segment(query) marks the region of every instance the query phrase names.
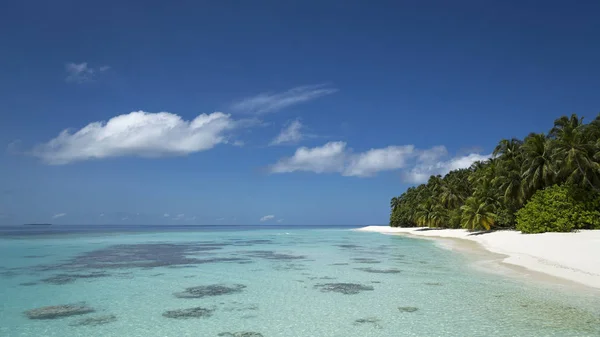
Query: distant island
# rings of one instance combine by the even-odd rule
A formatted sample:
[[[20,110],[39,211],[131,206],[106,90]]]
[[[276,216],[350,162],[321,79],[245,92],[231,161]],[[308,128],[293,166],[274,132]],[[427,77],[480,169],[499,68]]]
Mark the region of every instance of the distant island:
[[[28,224],[22,224],[25,226],[49,226],[53,224],[48,223],[30,223]]]

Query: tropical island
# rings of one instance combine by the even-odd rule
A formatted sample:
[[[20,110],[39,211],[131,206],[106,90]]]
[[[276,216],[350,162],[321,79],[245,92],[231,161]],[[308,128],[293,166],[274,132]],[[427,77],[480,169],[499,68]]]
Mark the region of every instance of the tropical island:
[[[390,226],[369,226],[360,230],[394,234],[405,234],[433,238],[459,238],[477,242],[487,250],[504,255],[503,262],[541,272],[600,289],[600,114],[588,124],[575,114],[558,118],[548,133],[531,133],[522,140],[514,138],[501,140],[488,160],[474,163],[470,168],[451,171],[444,176],[431,176],[427,183],[409,188],[399,196],[391,199]]]
[[[439,228],[462,228],[470,230],[515,229],[524,233],[565,232],[581,229],[600,229],[600,114],[590,123],[586,124],[575,113],[571,117],[563,116],[556,120],[552,129],[547,133],[531,133],[523,140],[514,138],[500,140],[489,160],[474,163],[470,168],[451,171],[444,176],[431,176],[426,184],[410,188],[398,197],[391,198],[390,227],[412,227],[423,226]]]

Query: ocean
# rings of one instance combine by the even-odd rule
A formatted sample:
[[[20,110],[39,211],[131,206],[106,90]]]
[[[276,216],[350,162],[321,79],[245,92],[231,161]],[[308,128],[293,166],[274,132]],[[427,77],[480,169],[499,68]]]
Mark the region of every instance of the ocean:
[[[429,240],[352,231],[351,227],[339,226],[69,226],[20,226],[0,228],[0,336],[87,336],[201,337],[336,336],[344,337],[373,336],[600,336],[600,298],[595,291],[576,290],[566,285],[537,283],[486,272],[474,267],[474,258],[448,250]]]

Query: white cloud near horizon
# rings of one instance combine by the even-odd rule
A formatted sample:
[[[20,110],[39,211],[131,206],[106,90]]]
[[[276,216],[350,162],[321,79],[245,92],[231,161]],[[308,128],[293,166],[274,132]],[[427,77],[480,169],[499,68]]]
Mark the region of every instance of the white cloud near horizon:
[[[297,120],[292,121],[289,125],[281,130],[277,137],[276,137],[271,141],[270,145],[295,144],[302,140],[304,136],[301,131],[303,125],[300,120],[296,119]]]
[[[269,168],[271,173],[289,173],[297,171],[306,171],[318,173],[341,172],[345,164],[346,156],[346,142],[329,142],[322,146],[313,148],[303,147],[298,148],[292,157],[283,158]]]
[[[111,68],[108,66],[101,66],[96,68],[88,66],[87,62],[78,63],[68,63],[64,66],[67,73],[66,81],[74,83],[82,83],[89,82],[93,81],[96,76],[101,73],[108,71]]]
[[[262,222],[273,220],[275,217],[275,215],[266,215],[260,218],[261,223]]]
[[[448,160],[441,160],[417,163],[411,170],[403,174],[403,180],[412,183],[424,183],[433,175],[444,175],[453,170],[468,168],[475,162],[488,160],[493,155],[484,155],[476,153],[472,153],[467,155],[454,157]]]
[[[52,218],[55,219],[63,217],[67,215],[67,213],[56,213],[58,214],[54,214]]]
[[[283,92],[276,93],[270,92],[262,93],[252,97],[248,97],[234,103],[230,106],[233,111],[257,114],[262,114],[279,111],[287,107],[301,103],[310,101],[323,96],[335,93],[339,90],[324,84],[318,84],[316,85],[309,85],[296,87]]]
[[[216,112],[209,114],[200,114],[195,119],[187,121],[175,114],[167,112],[152,113],[141,111],[137,111],[113,117],[106,122],[101,121],[91,123],[77,131],[64,130],[55,138],[34,148],[32,154],[49,164],[58,165],[93,159],[128,156],[148,157],[181,156],[210,149],[219,144],[228,143],[228,132],[240,126],[240,121],[235,121],[227,114]]]
[[[349,163],[344,169],[342,173],[345,176],[352,176],[367,177],[375,175],[377,172],[393,170],[403,168],[407,165],[407,160],[412,157],[414,150],[414,145],[407,145],[405,146],[389,146],[385,148],[377,149],[372,149],[365,152],[349,156]]]
[[[312,148],[302,147],[298,148],[293,156],[281,159],[269,168],[270,173],[289,173],[299,171],[319,173],[339,173],[344,176],[370,177],[375,175],[379,172],[403,169],[408,170],[403,173],[403,180],[413,183],[426,181],[433,174],[445,174],[452,170],[470,167],[474,162],[488,159],[490,155],[484,155],[473,153],[465,156],[455,157],[448,160],[444,160],[447,155],[446,147],[438,146],[423,150],[416,149],[414,145],[392,146],[373,149],[360,153],[355,153],[346,147],[346,142],[330,142],[320,146]]]

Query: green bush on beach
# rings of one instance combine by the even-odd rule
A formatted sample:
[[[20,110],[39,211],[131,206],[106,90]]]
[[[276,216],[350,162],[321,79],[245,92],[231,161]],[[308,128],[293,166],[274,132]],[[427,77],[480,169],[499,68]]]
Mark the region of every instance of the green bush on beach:
[[[595,198],[595,200],[579,200],[576,194],[566,186],[559,186],[555,185],[536,192],[525,206],[516,213],[516,229],[525,233],[560,232],[569,232],[576,229],[600,229],[600,198]]]

